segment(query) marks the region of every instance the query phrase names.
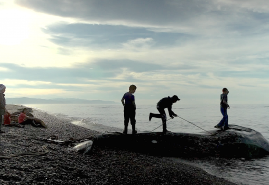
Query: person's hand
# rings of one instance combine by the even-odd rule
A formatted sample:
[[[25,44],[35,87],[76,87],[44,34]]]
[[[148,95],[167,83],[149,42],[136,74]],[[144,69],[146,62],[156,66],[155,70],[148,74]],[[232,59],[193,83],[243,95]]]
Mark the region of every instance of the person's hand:
[[[227,108],[230,109],[230,107],[227,103]]]

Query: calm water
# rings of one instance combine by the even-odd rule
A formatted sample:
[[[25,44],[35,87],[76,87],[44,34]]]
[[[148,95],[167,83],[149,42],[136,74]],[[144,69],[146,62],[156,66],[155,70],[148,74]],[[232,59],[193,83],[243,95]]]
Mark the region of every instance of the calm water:
[[[108,131],[122,131],[123,127],[123,105],[72,105],[32,104],[27,106],[40,109],[51,114],[63,117],[67,117],[74,123],[84,127],[103,132]],[[248,184],[269,184],[269,157],[265,157],[263,158],[250,160],[240,159],[221,159],[212,158],[204,160],[197,159],[187,160],[182,160],[184,162],[196,165],[204,169],[209,173],[229,180],[237,183]],[[228,111],[229,119],[229,123],[251,128],[260,132],[269,142],[269,129],[268,125],[269,115],[269,105],[233,105]],[[175,104],[173,107],[173,111],[181,117],[199,126],[206,130],[212,130],[215,125],[219,122],[222,116],[219,109],[219,105],[205,105],[201,106],[193,105],[187,105]],[[136,113],[137,127],[138,131],[151,131],[158,127],[160,127],[154,131],[161,131],[161,120],[153,118],[151,122],[148,121],[148,116],[149,112],[157,112],[155,105],[138,105]],[[201,129],[179,118],[168,120],[168,130],[175,132],[198,133],[203,131]],[[177,160],[182,161],[181,159],[174,159]]]

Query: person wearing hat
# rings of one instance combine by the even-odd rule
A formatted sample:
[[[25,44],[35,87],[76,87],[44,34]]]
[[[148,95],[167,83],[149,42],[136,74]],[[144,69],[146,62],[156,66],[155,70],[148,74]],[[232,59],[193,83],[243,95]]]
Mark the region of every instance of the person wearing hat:
[[[179,97],[175,95],[171,97],[168,97],[170,96],[161,99],[157,104],[157,110],[158,110],[160,114],[156,114],[152,113],[149,114],[149,121],[151,121],[152,117],[159,118],[163,119],[162,120],[163,126],[163,133],[165,134],[170,131],[167,130],[166,122],[167,118],[166,119],[166,114],[164,109],[167,108],[169,113],[169,116],[173,119],[175,117],[177,117],[177,113],[176,115],[172,110],[172,104],[175,103],[181,99],[177,98]]]
[[[5,106],[6,105],[5,96],[4,91],[5,93],[6,87],[2,84],[0,84],[0,133],[4,133],[5,132],[1,130],[1,127],[3,123],[3,118],[4,116],[7,112]]]

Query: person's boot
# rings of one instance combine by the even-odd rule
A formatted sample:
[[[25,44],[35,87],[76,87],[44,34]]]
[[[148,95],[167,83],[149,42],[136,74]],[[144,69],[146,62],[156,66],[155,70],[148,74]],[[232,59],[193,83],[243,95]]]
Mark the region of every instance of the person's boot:
[[[149,116],[149,121],[151,121],[152,117],[152,113],[150,113]]]
[[[166,134],[168,132],[166,126],[166,122],[163,122],[163,134]]]
[[[128,126],[124,126],[123,134],[127,134],[128,130]]]
[[[217,124],[217,125],[213,127],[215,128],[219,128],[221,127]]]
[[[135,125],[132,125],[132,134],[136,134],[137,132],[135,129]]]

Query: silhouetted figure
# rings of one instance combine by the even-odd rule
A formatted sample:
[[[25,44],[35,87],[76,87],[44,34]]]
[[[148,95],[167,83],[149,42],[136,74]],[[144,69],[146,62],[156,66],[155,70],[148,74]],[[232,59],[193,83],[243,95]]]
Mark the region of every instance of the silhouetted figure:
[[[162,99],[157,103],[157,110],[161,113],[159,114],[150,113],[149,116],[149,121],[151,121],[152,117],[159,118],[163,119],[162,120],[163,126],[163,133],[170,132],[167,129],[166,121],[167,119],[166,114],[164,109],[167,108],[169,113],[169,115],[172,119],[177,116],[172,110],[172,104],[175,103],[180,100],[175,94],[171,99],[169,96]]]
[[[134,94],[136,90],[136,86],[135,85],[131,85],[129,88],[129,92],[126,92],[123,96],[121,100],[122,103],[124,107],[124,127],[123,134],[127,134],[128,130],[128,126],[129,120],[131,121],[132,129],[132,134],[136,134],[138,132],[135,129],[136,119],[135,121],[136,109],[135,98],[133,94]]]

